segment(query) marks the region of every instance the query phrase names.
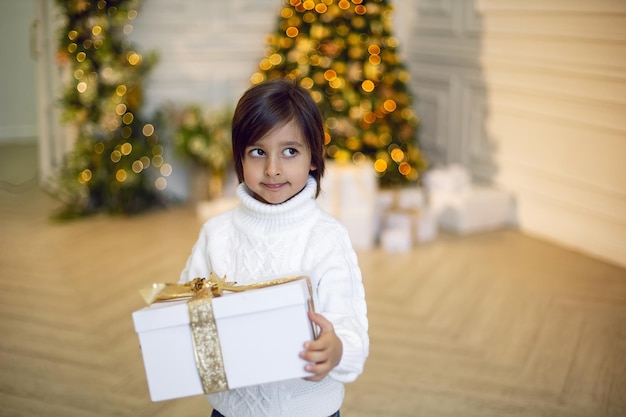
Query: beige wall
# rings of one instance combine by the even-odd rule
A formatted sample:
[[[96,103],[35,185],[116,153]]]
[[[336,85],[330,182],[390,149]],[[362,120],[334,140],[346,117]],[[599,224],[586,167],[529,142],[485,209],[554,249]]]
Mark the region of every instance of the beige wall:
[[[413,76],[412,86],[417,98],[416,108],[422,120],[420,142],[434,163],[463,162],[477,181],[489,181],[516,194],[518,223],[523,231],[619,264],[626,266],[626,39],[626,2],[622,0],[593,0],[541,1],[533,0],[396,0],[396,25],[402,53]],[[265,35],[273,30],[281,0],[242,0],[222,1],[146,0],[132,36],[144,50],[158,48],[162,58],[149,83],[148,98],[152,108],[166,101],[200,101],[212,105],[232,103],[248,85],[248,78],[262,55]]]

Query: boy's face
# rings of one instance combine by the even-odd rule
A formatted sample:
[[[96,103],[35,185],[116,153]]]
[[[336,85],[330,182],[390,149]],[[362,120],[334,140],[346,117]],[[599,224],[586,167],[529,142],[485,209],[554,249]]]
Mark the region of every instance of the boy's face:
[[[301,191],[305,187],[309,172],[317,168],[311,164],[311,153],[296,123],[292,121],[270,131],[262,138],[255,143],[249,145],[245,150],[243,160],[243,166],[244,182],[253,193],[254,197],[259,201],[271,204],[277,204],[285,202]]]

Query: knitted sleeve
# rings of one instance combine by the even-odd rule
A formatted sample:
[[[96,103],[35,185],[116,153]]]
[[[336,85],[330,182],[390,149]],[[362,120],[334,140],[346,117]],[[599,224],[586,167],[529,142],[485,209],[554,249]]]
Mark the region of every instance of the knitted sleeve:
[[[331,224],[330,228],[325,228],[322,247],[319,241],[314,243],[315,249],[325,248],[317,253],[322,255],[318,264],[313,270],[311,275],[317,285],[316,289],[317,299],[316,310],[332,323],[336,333],[343,345],[343,353],[340,363],[329,374],[331,378],[344,383],[353,381],[362,373],[365,361],[369,353],[369,344],[367,312],[364,288],[362,282],[362,277],[356,254],[352,247],[348,234],[344,227],[338,224]]]

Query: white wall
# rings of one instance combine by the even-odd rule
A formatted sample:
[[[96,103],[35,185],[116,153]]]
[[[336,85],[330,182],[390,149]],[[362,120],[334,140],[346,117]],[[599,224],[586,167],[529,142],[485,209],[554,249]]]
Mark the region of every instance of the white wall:
[[[36,80],[34,61],[31,57],[31,24],[34,19],[34,4],[32,0],[25,1],[0,1],[0,144],[8,142],[17,142],[34,143],[37,133]]]
[[[148,111],[169,102],[182,103],[200,102],[209,107],[234,106],[239,97],[250,84],[250,76],[257,68],[258,63],[263,56],[266,35],[274,29],[281,0],[231,0],[227,1],[151,0],[143,2],[130,37],[144,52],[156,49],[159,53],[159,62],[151,74],[151,80],[146,86],[146,106]]]

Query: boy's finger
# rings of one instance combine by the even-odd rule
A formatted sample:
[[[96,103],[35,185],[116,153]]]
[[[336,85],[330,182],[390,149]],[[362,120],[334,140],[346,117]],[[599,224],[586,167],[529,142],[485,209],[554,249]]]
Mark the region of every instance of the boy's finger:
[[[334,328],[331,322],[329,321],[323,316],[314,312],[310,311],[309,312],[309,316],[310,320],[319,326],[322,332],[327,331],[332,331],[335,329]]]
[[[311,381],[318,381],[322,379],[327,375],[329,371],[328,367],[324,364],[318,364],[314,365],[310,364],[305,367],[306,372],[310,372],[314,374],[304,379]]]
[[[327,359],[327,355],[322,351],[308,350],[300,353],[300,357],[306,361],[312,363],[318,363],[325,362]]]

